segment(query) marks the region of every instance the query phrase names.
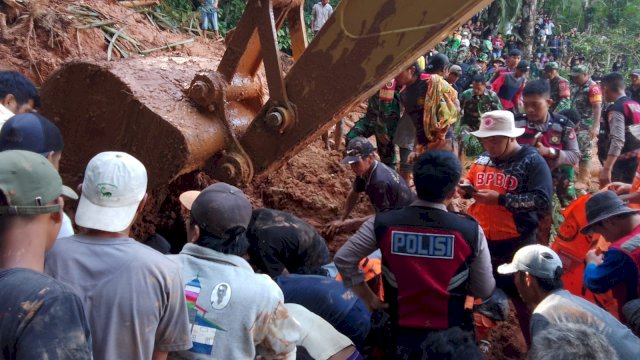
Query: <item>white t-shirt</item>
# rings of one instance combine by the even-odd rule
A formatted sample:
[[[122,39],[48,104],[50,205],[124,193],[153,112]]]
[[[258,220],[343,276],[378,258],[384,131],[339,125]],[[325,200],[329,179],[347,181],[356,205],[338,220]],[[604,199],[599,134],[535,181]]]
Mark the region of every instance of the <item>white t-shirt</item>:
[[[556,26],[551,22],[550,22],[545,25],[546,36],[547,35],[549,36],[553,34],[553,28]]]
[[[2,126],[7,120],[13,116],[14,116],[14,113],[12,112],[4,106],[0,104],[0,129]]]
[[[302,331],[301,336],[296,345],[304,347],[315,360],[327,360],[332,356],[348,347],[353,345],[350,339],[336,330],[334,327],[322,318],[299,304],[287,303],[284,305],[291,316],[300,323]]]
[[[74,231],[71,220],[66,213],[63,213],[63,215],[62,224],[58,234],[57,239],[62,239],[60,238],[68,237],[74,235]]]
[[[631,330],[617,320],[610,314],[596,305],[565,290],[557,290],[546,297],[535,309],[532,316],[530,325],[532,339],[538,333],[543,331],[549,324],[570,323],[576,323],[585,325],[595,330],[604,336],[616,351],[620,360],[628,360],[637,359],[640,348],[640,339],[633,334]]]
[[[328,2],[324,7],[320,1],[313,6],[312,11],[312,19],[314,19],[314,27],[312,30],[315,32],[319,31],[331,15],[333,11],[332,7]]]

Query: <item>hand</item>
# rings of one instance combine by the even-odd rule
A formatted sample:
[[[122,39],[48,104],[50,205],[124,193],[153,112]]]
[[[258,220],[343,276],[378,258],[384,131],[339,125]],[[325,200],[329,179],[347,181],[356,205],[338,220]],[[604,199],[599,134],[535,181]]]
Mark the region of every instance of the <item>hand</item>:
[[[324,231],[323,231],[329,239],[333,238],[338,233],[342,232],[342,228],[345,221],[337,220],[336,221],[332,221],[332,222],[325,226]]]
[[[417,152],[413,151],[408,155],[407,162],[410,164],[412,164],[416,159],[418,155]]]
[[[601,188],[606,186],[610,184],[611,182],[611,170],[606,168],[602,168],[599,175],[599,183]]]
[[[599,131],[599,129],[593,128],[591,130],[590,128],[589,134],[590,138],[592,141],[597,138]]]
[[[472,197],[474,198],[476,202],[485,204],[490,205],[498,205],[499,199],[499,195],[500,195],[497,191],[491,190],[478,190]]]
[[[586,264],[590,264],[593,263],[597,265],[600,265],[603,261],[603,254],[598,254],[598,249],[590,249],[585,256],[585,260]]]
[[[546,158],[550,155],[550,151],[548,147],[544,146],[541,142],[537,142],[536,145],[535,144],[537,150],[542,157]]]
[[[361,218],[351,219],[343,221],[340,227],[340,232],[343,233],[352,233],[358,230],[368,217],[363,217],[365,218]]]
[[[621,183],[623,182],[614,182],[609,184],[609,185],[602,189],[602,191],[610,190],[615,192],[617,195],[628,194],[631,190],[631,184]]]

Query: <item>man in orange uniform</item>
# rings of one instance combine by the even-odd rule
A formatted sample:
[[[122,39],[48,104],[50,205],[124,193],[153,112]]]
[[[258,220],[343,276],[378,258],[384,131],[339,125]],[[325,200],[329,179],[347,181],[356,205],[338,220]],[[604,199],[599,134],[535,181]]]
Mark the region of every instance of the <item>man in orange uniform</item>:
[[[475,201],[468,209],[468,213],[478,221],[486,235],[494,269],[497,285],[509,295],[514,303],[525,339],[529,338],[528,320],[530,315],[526,306],[520,299],[512,278],[498,275],[496,269],[497,265],[509,260],[522,247],[536,242],[536,230],[542,216],[549,212],[552,198],[552,180],[549,168],[536,149],[527,145],[519,145],[515,138],[523,134],[524,129],[515,127],[514,116],[510,111],[498,110],[482,114],[479,131],[471,133],[478,138],[486,151],[475,161],[467,175],[465,182],[474,186],[475,190],[472,196]]]

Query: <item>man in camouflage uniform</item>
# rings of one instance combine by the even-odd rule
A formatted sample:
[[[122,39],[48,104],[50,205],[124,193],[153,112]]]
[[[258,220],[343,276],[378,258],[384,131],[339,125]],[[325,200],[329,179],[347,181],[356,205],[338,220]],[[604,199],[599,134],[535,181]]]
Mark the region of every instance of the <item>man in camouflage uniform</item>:
[[[569,81],[559,75],[559,66],[557,62],[547,62],[545,65],[544,70],[549,80],[550,90],[550,97],[553,102],[549,109],[550,112],[559,112],[571,108],[571,94]]]
[[[589,163],[592,157],[592,140],[596,139],[599,130],[602,101],[602,93],[599,85],[590,78],[586,65],[575,65],[570,74],[573,85],[571,88],[571,108],[577,111],[580,115],[580,123],[576,125],[579,147],[582,155],[579,164],[579,169],[578,182],[587,183],[589,178]]]
[[[468,68],[468,73],[472,80],[476,75],[480,75],[485,76],[485,74],[487,70],[487,63],[490,57],[486,54],[482,53],[477,56],[475,64],[471,65],[469,69]]]
[[[481,53],[476,58],[475,62],[468,66],[466,70],[457,83],[459,90],[460,95],[464,91],[470,88],[472,82],[476,75],[481,75],[486,78],[487,63],[489,58],[487,54]]]
[[[465,91],[461,94],[460,99],[462,115],[457,131],[457,137],[460,143],[459,148],[460,153],[464,153],[469,158],[474,158],[481,154],[484,150],[482,146],[475,136],[470,135],[470,133],[479,129],[481,115],[486,112],[496,110],[501,110],[502,108],[500,100],[495,92],[486,87],[486,80],[482,74],[476,74],[473,79],[472,88]]]
[[[468,46],[463,46],[461,45],[457,52],[457,53],[454,59],[453,63],[458,64],[466,63],[471,57],[471,52]]]
[[[399,95],[395,80],[391,80],[377,93],[372,96],[368,101],[368,105],[366,114],[354,124],[353,128],[346,134],[346,141],[347,145],[354,137],[362,137],[367,138],[375,134],[378,154],[380,155],[381,162],[393,169],[396,169],[396,158],[393,137],[396,131],[397,125],[400,118],[400,108]]]

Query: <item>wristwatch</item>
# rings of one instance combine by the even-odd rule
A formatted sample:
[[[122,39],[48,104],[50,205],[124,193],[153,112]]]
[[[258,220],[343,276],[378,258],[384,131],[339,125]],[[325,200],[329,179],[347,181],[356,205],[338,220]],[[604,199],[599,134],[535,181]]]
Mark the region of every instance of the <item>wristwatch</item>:
[[[550,157],[553,159],[557,158],[559,154],[558,150],[554,148],[549,148]]]

